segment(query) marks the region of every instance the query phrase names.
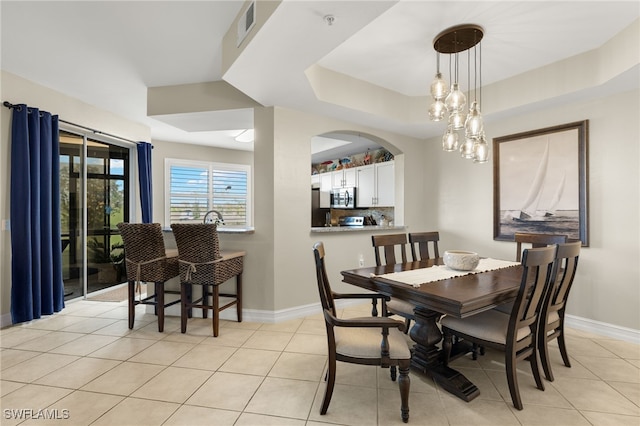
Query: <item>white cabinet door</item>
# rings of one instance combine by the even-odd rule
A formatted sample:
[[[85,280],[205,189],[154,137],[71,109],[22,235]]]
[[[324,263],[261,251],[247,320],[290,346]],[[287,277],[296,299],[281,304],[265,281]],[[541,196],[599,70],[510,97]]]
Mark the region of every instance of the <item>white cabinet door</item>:
[[[343,170],[344,174],[343,175],[344,187],[356,187],[357,185],[357,175],[356,168],[349,168]]]
[[[394,164],[393,160],[388,162],[380,163],[375,164],[376,176],[376,205],[384,207],[393,207],[395,202],[395,185]]]
[[[344,186],[343,177],[343,170],[336,170],[332,172],[331,171],[332,179],[332,187],[335,188],[341,188]]]
[[[311,175],[311,184],[312,188],[315,187],[319,187],[320,183],[320,175],[318,174],[313,174],[315,175]]]
[[[358,184],[356,194],[356,205],[358,208],[363,207],[370,207],[374,206],[375,196],[375,165],[364,165],[356,168],[357,172],[357,180]]]
[[[337,170],[332,172],[332,183],[334,188],[342,188],[355,187],[357,183],[357,177],[356,168],[350,168],[346,169]]]
[[[323,191],[330,192],[333,186],[332,183],[332,173],[328,172],[330,173],[324,173],[320,174],[320,190]]]

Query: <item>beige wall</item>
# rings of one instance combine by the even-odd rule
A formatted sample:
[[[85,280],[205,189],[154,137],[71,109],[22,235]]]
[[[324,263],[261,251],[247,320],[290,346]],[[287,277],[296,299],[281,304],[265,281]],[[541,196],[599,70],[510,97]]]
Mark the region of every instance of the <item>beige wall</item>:
[[[640,329],[640,173],[640,131],[638,121],[640,114],[640,91],[633,90],[586,102],[573,103],[513,117],[504,121],[486,123],[487,139],[588,119],[589,123],[588,187],[589,205],[589,234],[590,246],[582,249],[579,267],[566,313],[580,317],[636,330]],[[493,241],[493,202],[492,193],[493,181],[492,164],[475,165],[440,150],[434,140],[427,154],[434,169],[431,175],[438,192],[437,202],[430,205],[428,214],[436,217],[443,242],[447,247],[473,250],[487,256],[516,259],[514,243]]]

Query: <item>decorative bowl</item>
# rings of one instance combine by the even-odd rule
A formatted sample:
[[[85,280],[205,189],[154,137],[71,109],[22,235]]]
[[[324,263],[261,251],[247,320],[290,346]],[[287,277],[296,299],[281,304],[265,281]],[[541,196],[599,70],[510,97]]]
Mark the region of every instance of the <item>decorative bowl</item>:
[[[443,259],[446,266],[452,269],[456,270],[465,271],[469,271],[473,270],[478,266],[479,260],[479,255],[474,252],[458,250],[449,250],[444,252]]]

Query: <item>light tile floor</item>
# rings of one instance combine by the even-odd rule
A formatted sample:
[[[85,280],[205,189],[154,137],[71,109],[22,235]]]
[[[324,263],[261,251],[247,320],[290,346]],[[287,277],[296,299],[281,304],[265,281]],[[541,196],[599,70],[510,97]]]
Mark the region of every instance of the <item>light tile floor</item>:
[[[127,328],[126,303],[73,301],[62,313],[25,324],[0,330],[1,361],[0,386],[1,425],[47,425],[52,424],[85,425],[279,425],[401,425],[397,384],[390,381],[389,371],[375,367],[338,363],[337,382],[328,413],[323,416],[318,413],[325,389],[326,343],[324,323],[320,315],[274,324],[222,321],[219,338],[211,337],[211,320],[191,319],[186,334],[179,333],[179,318],[167,317],[164,333],[158,333],[155,316],[144,313],[142,305],[137,312],[134,331]],[[640,346],[568,329],[567,336],[572,368],[564,367],[556,347],[551,349],[555,382],[545,382],[545,392],[537,390],[527,363],[522,363],[519,378],[524,410],[515,410],[510,400],[501,353],[490,351],[475,362],[469,357],[458,359],[452,364],[479,387],[481,395],[468,404],[439,388],[430,378],[415,372],[411,373],[410,425],[640,425]],[[366,305],[341,310],[344,317],[367,315],[370,306]],[[59,419],[43,419],[52,415]]]

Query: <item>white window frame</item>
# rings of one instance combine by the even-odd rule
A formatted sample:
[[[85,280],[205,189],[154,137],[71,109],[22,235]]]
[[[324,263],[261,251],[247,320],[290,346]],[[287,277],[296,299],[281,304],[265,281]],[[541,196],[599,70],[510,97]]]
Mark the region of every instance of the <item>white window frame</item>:
[[[253,201],[253,193],[252,189],[253,183],[251,166],[246,164],[227,163],[215,162],[170,158],[165,158],[165,186],[164,190],[165,198],[165,224],[168,228],[171,223],[171,167],[176,166],[200,168],[207,168],[210,177],[213,171],[243,171],[246,173],[247,181],[246,206],[246,224],[240,227],[251,227],[253,222],[253,211],[252,207]],[[212,203],[213,195],[213,188],[208,188],[208,200]]]

